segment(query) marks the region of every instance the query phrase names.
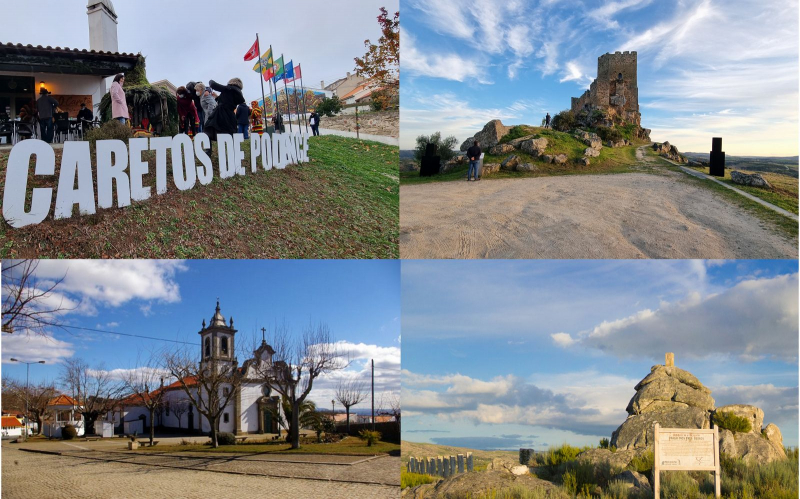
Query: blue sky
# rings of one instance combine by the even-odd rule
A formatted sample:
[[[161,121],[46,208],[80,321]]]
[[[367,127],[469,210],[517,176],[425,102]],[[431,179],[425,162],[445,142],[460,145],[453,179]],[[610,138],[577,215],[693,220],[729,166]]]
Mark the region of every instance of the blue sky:
[[[459,0],[409,0],[403,3],[401,69],[401,149],[413,148],[415,137],[437,131],[464,141],[491,119],[500,118],[504,124],[539,124],[547,111],[553,114],[570,107],[570,97],[580,96],[596,76],[597,58],[604,53],[629,50],[638,52],[638,84],[642,126],[652,129],[652,140],[675,143],[681,151],[709,152],[712,136],[722,136],[724,148],[729,155],[793,156],[798,154],[798,3],[793,0],[690,0],[668,1],[642,0],[591,1]]]
[[[41,260],[36,275],[42,288],[51,280],[66,276],[51,299],[73,309],[59,317],[68,325],[196,343],[198,359],[200,352],[198,331],[204,318],[207,324],[214,313],[217,297],[226,320],[233,316],[239,361],[243,363],[254,337],[260,343],[262,326],[267,329],[267,342],[271,329],[284,323],[298,332],[309,323],[326,323],[353,360],[349,368],[315,384],[310,398],[329,408],[336,382],[341,376],[359,376],[368,381],[370,359],[375,359],[376,381],[376,400],[383,393],[399,392],[400,360],[400,305],[398,261],[201,260],[197,261],[98,260],[51,261]],[[63,331],[50,331],[49,337],[2,334],[2,376],[25,380],[25,366],[9,361],[12,356],[24,361],[46,360],[47,364],[31,366],[31,381],[47,380],[59,382],[59,361],[73,357],[83,358],[93,368],[122,371],[140,367],[151,351],[171,346],[165,342],[75,330]],[[360,406],[368,407],[369,400]]]
[[[365,54],[364,39],[376,41],[381,36],[377,18],[380,7],[384,6],[392,13],[398,10],[398,0],[337,0],[335,7],[325,0],[304,0],[292,2],[265,2],[257,0],[237,0],[234,4],[197,0],[189,2],[182,0],[116,0],[113,4],[118,17],[118,39],[120,52],[141,53],[147,57],[147,74],[150,82],[167,79],[177,86],[193,81],[214,79],[224,83],[236,76],[244,82],[244,95],[248,102],[261,96],[260,76],[252,70],[253,62],[244,62],[243,57],[253,43],[258,31],[263,53],[271,43],[277,56],[283,53],[287,62],[291,59],[302,67],[303,85],[318,88],[322,79],[328,84],[354,70],[354,58]],[[39,0],[34,6],[28,2],[3,2],[4,23],[0,43],[16,43],[89,49],[88,21],[85,1]],[[333,12],[341,22],[320,22],[321,17]],[[37,18],[35,28],[31,29],[30,16]],[[342,29],[342,22],[346,23],[348,29]]]
[[[711,390],[717,406],[735,403],[754,404],[765,410],[765,423],[774,422],[782,429],[785,445],[798,446],[798,261],[694,261],[686,260],[600,261],[488,261],[406,261],[402,262],[403,352],[402,398],[405,440],[490,449],[544,448],[566,442],[576,445],[597,444],[600,438],[609,436],[626,418],[625,406],[634,394],[634,385],[648,374],[652,365],[664,364],[664,352],[675,352],[676,365],[695,374]]]

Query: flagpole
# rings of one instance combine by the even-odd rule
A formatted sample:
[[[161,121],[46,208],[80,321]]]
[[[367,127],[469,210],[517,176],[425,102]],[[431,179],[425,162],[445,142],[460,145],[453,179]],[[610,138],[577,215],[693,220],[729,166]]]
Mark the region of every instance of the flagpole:
[[[295,101],[298,115],[298,128],[300,128],[301,123],[299,117],[300,107],[299,103],[297,99],[296,78],[293,78],[293,84]],[[305,119],[305,114],[303,116]]]
[[[270,80],[270,81],[273,85],[274,92],[275,98],[275,111],[276,113],[280,113],[280,108],[278,103],[277,88],[276,83],[273,81],[274,75],[273,76]],[[272,51],[272,47],[270,44],[270,52],[272,56],[274,62],[274,52]],[[280,130],[276,130],[276,132],[280,133]],[[273,66],[274,68],[274,64],[273,62]]]
[[[302,79],[302,71],[301,74],[300,78],[301,84],[301,88],[302,98],[304,117],[305,124],[306,128],[306,132],[309,133],[308,130],[308,123],[307,119],[305,115],[307,111],[305,103],[305,94]]]
[[[286,75],[285,70],[284,68],[283,78],[282,78],[284,82],[285,90],[287,101],[287,109],[289,116],[290,129],[290,133],[293,132],[291,118],[291,114],[289,106],[288,91],[288,87],[286,83]],[[284,60],[284,67],[285,69],[285,62],[284,55],[282,52],[281,59]]]
[[[259,61],[260,78],[261,84],[262,97],[262,101],[265,107],[265,97],[263,85],[263,68],[261,54],[259,37],[257,32],[257,50]],[[262,121],[264,118],[264,113],[262,113]],[[263,133],[264,128],[262,124],[262,133]]]

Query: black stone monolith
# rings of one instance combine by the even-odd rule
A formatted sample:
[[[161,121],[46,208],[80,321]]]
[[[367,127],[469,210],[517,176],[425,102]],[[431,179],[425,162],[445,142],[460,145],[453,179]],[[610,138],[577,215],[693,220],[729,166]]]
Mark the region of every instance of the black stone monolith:
[[[441,159],[440,156],[436,155],[437,149],[437,145],[429,142],[426,146],[425,155],[423,156],[421,161],[420,176],[431,176],[439,173]]]
[[[712,140],[712,149],[710,152],[709,171],[710,175],[715,176],[724,177],[725,169],[725,154],[722,150],[722,137],[714,137]]]

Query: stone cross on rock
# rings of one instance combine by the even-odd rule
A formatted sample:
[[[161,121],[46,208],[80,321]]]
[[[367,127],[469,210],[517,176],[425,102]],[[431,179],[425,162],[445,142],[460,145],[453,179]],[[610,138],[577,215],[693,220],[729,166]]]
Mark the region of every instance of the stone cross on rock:
[[[674,353],[668,351],[665,355],[665,366],[668,367],[674,367]]]

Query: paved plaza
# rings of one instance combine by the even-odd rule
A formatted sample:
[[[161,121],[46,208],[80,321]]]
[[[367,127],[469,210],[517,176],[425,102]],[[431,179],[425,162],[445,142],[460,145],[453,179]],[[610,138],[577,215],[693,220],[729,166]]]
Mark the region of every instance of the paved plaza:
[[[2,443],[2,498],[133,498],[169,497],[174,498],[245,497],[256,494],[262,497],[323,497],[327,499],[344,498],[400,498],[400,457],[378,456],[378,457],[258,454],[231,454],[213,455],[198,453],[147,454],[120,450],[121,442],[116,440],[93,442],[42,442],[29,445]],[[28,453],[23,447],[40,451]]]

